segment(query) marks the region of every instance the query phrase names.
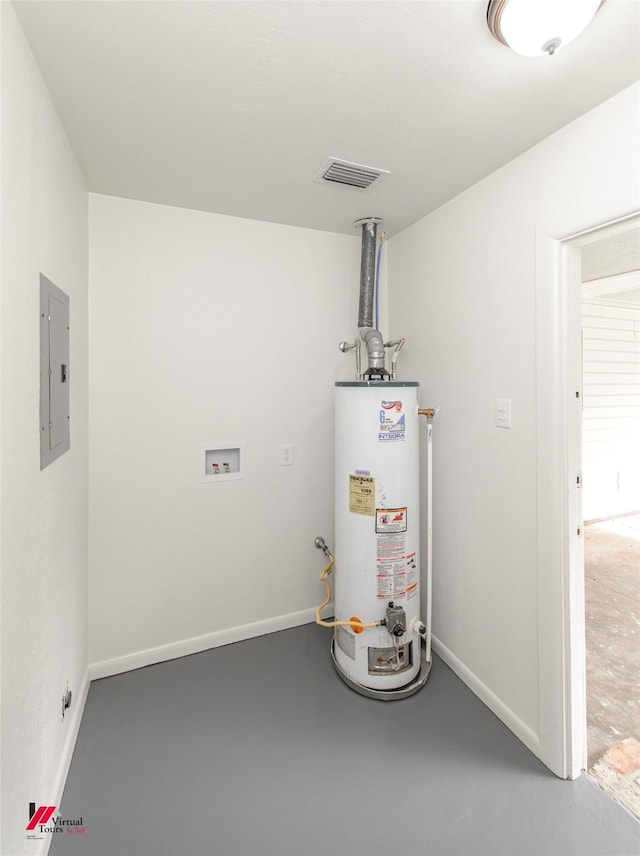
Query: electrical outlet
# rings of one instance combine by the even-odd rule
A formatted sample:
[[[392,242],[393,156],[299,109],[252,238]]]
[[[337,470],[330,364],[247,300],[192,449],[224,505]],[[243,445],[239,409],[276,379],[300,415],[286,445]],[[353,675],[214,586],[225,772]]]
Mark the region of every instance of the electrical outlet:
[[[293,445],[290,443],[280,445],[280,453],[279,460],[280,466],[289,466],[293,464]]]

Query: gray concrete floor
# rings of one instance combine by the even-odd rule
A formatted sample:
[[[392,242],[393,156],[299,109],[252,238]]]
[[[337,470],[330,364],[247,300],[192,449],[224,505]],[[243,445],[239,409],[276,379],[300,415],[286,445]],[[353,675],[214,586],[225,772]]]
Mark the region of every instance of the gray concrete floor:
[[[620,856],[640,852],[640,825],[586,775],[571,783],[554,777],[437,657],[425,689],[410,699],[388,703],[363,698],[346,687],[332,669],[328,632],[311,624],[92,683],[60,811],[64,818],[82,817],[86,833],[81,836],[55,835],[52,856],[274,856],[324,854],[359,856],[467,855],[544,856]]]
[[[589,768],[613,745],[628,737],[640,738],[640,514],[585,526],[585,574],[588,760]]]

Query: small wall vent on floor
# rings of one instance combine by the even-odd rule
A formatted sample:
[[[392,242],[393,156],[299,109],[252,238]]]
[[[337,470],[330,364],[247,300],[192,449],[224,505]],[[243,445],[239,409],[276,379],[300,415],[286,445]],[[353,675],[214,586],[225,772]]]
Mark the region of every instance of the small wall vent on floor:
[[[325,181],[340,184],[367,191],[371,189],[389,175],[390,171],[342,160],[330,157],[323,165],[314,178],[314,181],[321,182]]]

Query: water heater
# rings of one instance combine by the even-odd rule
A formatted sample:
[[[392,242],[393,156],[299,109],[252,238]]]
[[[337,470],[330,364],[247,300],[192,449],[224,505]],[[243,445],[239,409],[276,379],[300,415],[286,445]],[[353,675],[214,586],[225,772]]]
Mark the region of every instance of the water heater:
[[[372,321],[374,262],[377,218],[363,220],[363,249],[359,333],[354,344],[340,343],[341,351],[356,350],[356,380],[335,383],[335,560],[320,537],[316,541],[330,560],[321,575],[327,589],[327,599],[317,610],[317,622],[334,629],[331,651],[337,673],[352,688],[369,697],[387,700],[409,697],[425,684],[430,670],[431,548],[431,434],[434,411],[419,409],[417,382],[397,380],[396,359],[404,340],[385,342]],[[420,416],[427,416],[428,461],[427,510],[427,618],[421,619],[420,494]],[[320,620],[320,609],[329,603],[330,593],[327,577],[334,570],[334,620]],[[386,371],[385,348],[394,347],[391,372]],[[367,369],[361,372],[360,344],[367,348]]]

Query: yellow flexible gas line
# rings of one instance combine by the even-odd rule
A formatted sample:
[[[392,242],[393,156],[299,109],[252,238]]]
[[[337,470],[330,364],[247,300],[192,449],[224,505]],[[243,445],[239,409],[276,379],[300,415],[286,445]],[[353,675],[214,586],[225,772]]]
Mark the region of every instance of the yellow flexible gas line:
[[[332,554],[328,553],[329,559],[328,564],[321,570],[319,578],[324,583],[327,594],[326,599],[316,609],[316,623],[321,626],[330,628],[340,626],[348,626],[353,629],[357,628],[361,630],[365,628],[379,626],[380,622],[375,622],[363,623],[359,621],[352,620],[346,621],[326,621],[320,618],[320,611],[331,602],[331,592],[330,585],[327,578],[332,572],[334,564],[334,558]]]

